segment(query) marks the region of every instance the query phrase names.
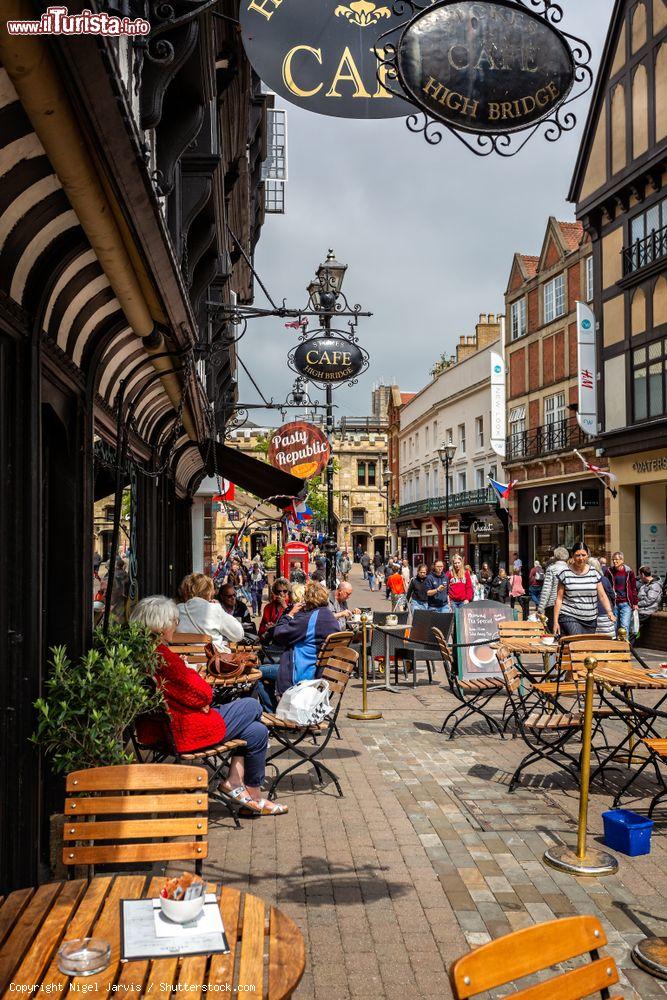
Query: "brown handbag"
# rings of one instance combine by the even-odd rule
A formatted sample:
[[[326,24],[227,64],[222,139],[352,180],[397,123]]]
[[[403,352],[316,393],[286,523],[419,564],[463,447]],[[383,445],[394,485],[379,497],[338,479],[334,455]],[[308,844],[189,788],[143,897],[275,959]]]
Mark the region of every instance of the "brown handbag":
[[[229,679],[240,677],[249,672],[258,664],[257,656],[253,653],[222,653],[211,643],[207,643],[204,648],[207,662],[207,671],[210,675]]]

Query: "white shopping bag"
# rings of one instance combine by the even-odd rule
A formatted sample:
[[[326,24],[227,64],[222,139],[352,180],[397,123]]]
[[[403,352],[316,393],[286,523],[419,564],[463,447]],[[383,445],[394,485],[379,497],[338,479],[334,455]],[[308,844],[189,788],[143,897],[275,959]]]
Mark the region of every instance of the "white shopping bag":
[[[330,689],[326,679],[300,681],[285,691],[278,704],[275,714],[282,720],[296,723],[300,725],[313,725],[322,721],[333,712],[333,708],[330,704]]]

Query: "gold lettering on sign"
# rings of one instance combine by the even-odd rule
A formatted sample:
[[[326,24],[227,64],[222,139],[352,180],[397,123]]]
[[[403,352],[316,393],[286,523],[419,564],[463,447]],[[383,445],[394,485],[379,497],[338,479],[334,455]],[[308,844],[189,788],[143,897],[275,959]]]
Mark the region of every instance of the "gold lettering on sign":
[[[284,59],[282,69],[283,80],[287,88],[294,94],[299,97],[306,98],[316,95],[322,88],[323,84],[321,83],[316,87],[310,90],[305,90],[299,87],[294,79],[292,71],[292,60],[297,52],[305,51],[313,55],[317,62],[322,66],[322,57],[321,50],[305,45],[298,45],[289,50]]]
[[[269,21],[278,7],[282,4],[283,0],[251,0],[248,6],[248,11],[255,11],[263,16]]]
[[[352,55],[350,48],[346,46],[340,60],[330,88],[325,96],[339,98],[343,96],[337,91],[337,87],[340,82],[347,81],[355,84],[355,91],[352,95],[353,98],[370,98],[370,94],[365,88],[360,74]],[[349,72],[343,72],[346,67]]]
[[[479,102],[470,98],[470,97],[451,90],[430,76],[429,79],[423,89],[423,91],[444,106],[467,117],[473,118],[477,117],[477,113],[479,106]]]
[[[388,67],[380,61],[386,58],[384,48],[377,48],[377,55],[378,60],[377,73],[378,86],[376,92],[372,95],[374,98],[387,98],[392,99],[393,95],[385,87],[387,80]],[[376,52],[372,48],[370,52]]]
[[[525,117],[535,111],[536,107],[543,109],[558,99],[560,95],[557,87],[552,81],[544,87],[539,89],[534,95],[529,95],[511,102],[489,102],[488,109],[488,117],[490,121],[496,121],[508,119],[519,119]]]

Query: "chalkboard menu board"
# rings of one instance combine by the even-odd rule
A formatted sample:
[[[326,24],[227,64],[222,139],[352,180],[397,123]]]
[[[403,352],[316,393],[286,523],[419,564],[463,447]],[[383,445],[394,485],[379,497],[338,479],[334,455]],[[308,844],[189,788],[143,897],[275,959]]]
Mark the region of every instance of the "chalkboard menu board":
[[[514,621],[514,613],[509,605],[487,600],[472,602],[457,609],[457,642],[461,644],[458,650],[458,664],[459,676],[463,679],[482,675],[489,676],[503,676],[495,652],[489,644],[498,638],[498,623],[502,621]]]

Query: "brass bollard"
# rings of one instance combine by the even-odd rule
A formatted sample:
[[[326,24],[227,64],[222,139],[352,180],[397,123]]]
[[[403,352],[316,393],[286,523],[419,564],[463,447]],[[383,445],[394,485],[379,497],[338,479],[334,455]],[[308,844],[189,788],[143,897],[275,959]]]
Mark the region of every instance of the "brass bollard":
[[[595,849],[587,850],[587,824],[589,793],[591,745],[592,735],[594,683],[594,672],[598,661],[593,657],[587,657],[584,663],[586,671],[584,719],[582,734],[582,749],[580,765],[580,796],[576,853],[566,846],[550,848],[545,852],[543,860],[550,867],[572,875],[596,877],[615,873],[618,869],[618,862],[612,855]]]
[[[361,643],[362,649],[361,653],[362,661],[362,708],[361,712],[347,711],[347,717],[354,720],[365,721],[378,720],[382,718],[382,713],[375,711],[368,711],[367,704],[367,619],[366,613],[362,613],[361,618]]]

